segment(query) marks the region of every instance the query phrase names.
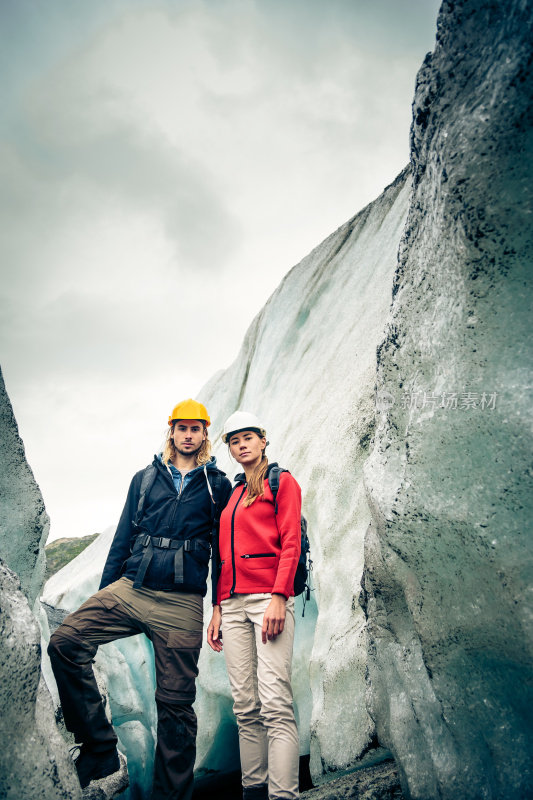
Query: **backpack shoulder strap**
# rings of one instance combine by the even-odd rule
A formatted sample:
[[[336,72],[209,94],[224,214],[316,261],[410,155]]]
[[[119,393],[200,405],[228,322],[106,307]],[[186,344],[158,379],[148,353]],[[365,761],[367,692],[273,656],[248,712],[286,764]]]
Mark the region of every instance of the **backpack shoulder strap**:
[[[280,475],[283,472],[287,472],[288,470],[281,468],[277,465],[273,465],[269,471],[268,476],[268,480],[269,486],[274,498],[274,510],[276,515],[278,511],[277,498],[277,494],[279,489]]]
[[[134,520],[134,524],[138,526],[142,518],[146,499],[152,488],[156,478],[157,470],[152,463],[145,468],[141,481],[139,500]]]
[[[208,472],[204,464],[204,472],[206,479],[208,489],[212,503],[212,511],[213,523],[217,520],[220,515],[220,503],[221,495],[222,475],[218,470],[214,475],[212,484],[209,479]]]

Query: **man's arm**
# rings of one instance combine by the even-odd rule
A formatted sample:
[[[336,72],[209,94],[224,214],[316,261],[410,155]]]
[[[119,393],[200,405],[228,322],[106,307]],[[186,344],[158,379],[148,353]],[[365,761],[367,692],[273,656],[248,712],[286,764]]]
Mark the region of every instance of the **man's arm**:
[[[104,567],[99,589],[104,588],[120,578],[123,562],[129,557],[132,532],[132,523],[136,512],[139,499],[140,487],[143,471],[139,471],[132,479],[125,504]]]

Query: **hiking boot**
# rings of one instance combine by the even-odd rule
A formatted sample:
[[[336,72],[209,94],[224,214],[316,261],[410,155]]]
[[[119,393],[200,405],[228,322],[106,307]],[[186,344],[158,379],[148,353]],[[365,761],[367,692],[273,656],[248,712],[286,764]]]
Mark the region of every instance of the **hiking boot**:
[[[268,786],[265,782],[265,784],[259,784],[251,786],[243,787],[243,800],[268,800]]]
[[[117,749],[109,750],[102,752],[95,752],[86,745],[82,745],[80,749],[80,754],[74,762],[82,790],[93,780],[104,778],[120,769],[120,762]]]

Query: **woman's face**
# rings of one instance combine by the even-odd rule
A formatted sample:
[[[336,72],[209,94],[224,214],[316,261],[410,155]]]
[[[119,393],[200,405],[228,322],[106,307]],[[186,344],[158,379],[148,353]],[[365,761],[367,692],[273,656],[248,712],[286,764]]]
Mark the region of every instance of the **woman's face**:
[[[266,446],[266,439],[251,431],[242,431],[231,436],[229,440],[229,445],[231,454],[235,460],[246,468],[252,468],[259,464],[261,460],[263,451]]]

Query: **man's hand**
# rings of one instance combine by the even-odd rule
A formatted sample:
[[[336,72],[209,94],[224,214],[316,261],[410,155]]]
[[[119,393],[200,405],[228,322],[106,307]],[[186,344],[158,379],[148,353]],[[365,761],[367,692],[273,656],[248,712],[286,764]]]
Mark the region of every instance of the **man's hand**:
[[[219,605],[215,605],[213,608],[213,614],[207,630],[207,641],[209,645],[215,652],[219,652],[223,650],[222,642],[221,619],[222,621],[221,609]]]
[[[280,594],[273,594],[270,602],[264,614],[262,629],[262,641],[265,645],[268,640],[275,640],[276,636],[282,633],[284,627],[286,612],[286,598]]]

